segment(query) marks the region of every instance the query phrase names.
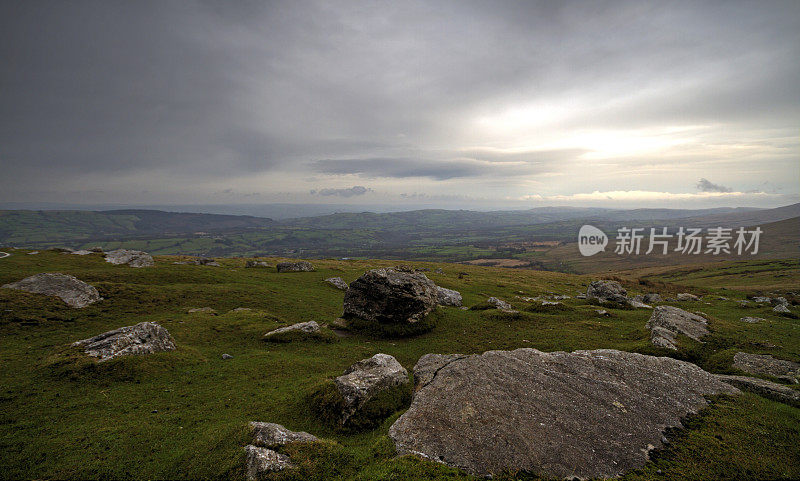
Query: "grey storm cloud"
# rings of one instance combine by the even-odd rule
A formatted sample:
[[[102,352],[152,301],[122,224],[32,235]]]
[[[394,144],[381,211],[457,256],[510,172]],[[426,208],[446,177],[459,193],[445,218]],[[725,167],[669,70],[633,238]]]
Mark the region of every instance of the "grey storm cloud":
[[[372,191],[373,190],[362,186],[355,186],[348,188],[325,188],[317,190],[313,190],[309,193],[313,195],[330,196],[337,196],[347,198],[356,196],[360,196]]]
[[[731,188],[718,184],[713,183],[708,180],[702,177],[696,184],[697,189],[703,192],[711,192],[726,193],[733,192]]]
[[[357,1],[217,2],[197,0],[116,2],[86,1],[55,2],[32,0],[0,3],[0,165],[0,192],[23,192],[41,187],[57,191],[63,181],[102,183],[132,177],[191,174],[189,182],[220,181],[259,174],[352,175],[368,178],[451,180],[487,176],[510,178],[556,172],[587,151],[575,149],[512,153],[470,147],[471,132],[463,126],[470,117],[498,106],[582,97],[598,109],[542,122],[574,131],[585,127],[702,124],[721,119],[761,127],[796,125],[800,103],[800,2],[709,1],[684,3],[653,1]],[[136,184],[130,188],[158,195],[156,185]],[[85,184],[86,191],[120,188]],[[641,98],[614,100],[640,90]],[[489,139],[487,145],[506,147]]]

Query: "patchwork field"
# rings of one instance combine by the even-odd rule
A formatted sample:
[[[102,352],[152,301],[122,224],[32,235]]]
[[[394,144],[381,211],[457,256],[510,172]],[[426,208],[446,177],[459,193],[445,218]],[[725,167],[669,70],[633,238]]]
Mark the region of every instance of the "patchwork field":
[[[651,309],[609,309],[610,317],[597,316],[597,307],[574,297],[600,276],[421,262],[413,263],[438,285],[461,292],[465,306],[482,305],[490,295],[509,301],[519,313],[439,307],[433,317],[437,327],[433,331],[410,338],[380,339],[349,331],[322,341],[301,340],[287,343],[266,343],[260,339],[268,330],[302,321],[333,322],[342,312],[343,293],[322,280],[337,275],[350,283],[369,269],[395,266],[397,261],[363,260],[314,260],[315,272],[277,273],[274,268],[244,269],[244,259],[218,259],[220,267],[172,264],[178,257],[158,256],[154,267],[137,269],[107,264],[99,254],[80,256],[47,251],[31,256],[21,249],[0,260],[0,286],[40,272],[64,272],[96,286],[104,300],[83,309],[71,309],[58,299],[0,288],[0,386],[0,462],[4,477],[14,479],[244,479],[244,446],[249,443],[248,421],[269,421],[328,440],[322,443],[285,447],[298,468],[270,475],[270,479],[325,480],[477,479],[452,468],[411,456],[397,457],[387,431],[403,410],[366,432],[341,433],[316,417],[308,399],[323,382],[338,375],[354,362],[382,352],[395,357],[408,371],[426,353],[470,353],[527,347],[548,351],[609,348],[688,360],[713,373],[742,374],[731,366],[734,353],[742,350],[800,362],[800,321],[776,314],[765,304],[744,308],[735,302],[756,294],[781,294],[794,301],[800,289],[800,268],[796,260],[731,262],[688,267],[659,267],[615,273],[632,295],[658,291],[665,298],[683,291],[705,296],[703,301],[679,303],[682,308],[707,314],[711,334],[701,343],[682,337],[676,353],[651,346],[646,325]],[[668,437],[671,442],[642,469],[628,474],[622,479],[797,479],[800,475],[800,409],[748,393],[719,399]],[[156,321],[170,332],[178,348],[172,352],[121,358],[98,364],[73,352],[71,342],[144,321]],[[555,294],[569,295],[560,309],[543,309],[521,298]],[[535,473],[506,472],[497,479],[537,479]],[[219,315],[186,312],[198,307],[212,307]],[[743,315],[765,318],[755,325],[738,321]],[[273,265],[281,259],[260,258]],[[252,311],[229,312],[243,306]]]

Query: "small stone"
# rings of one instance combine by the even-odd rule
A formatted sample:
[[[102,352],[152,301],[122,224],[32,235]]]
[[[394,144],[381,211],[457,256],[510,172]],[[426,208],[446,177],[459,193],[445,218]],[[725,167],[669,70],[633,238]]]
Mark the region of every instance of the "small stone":
[[[790,309],[786,305],[782,304],[778,304],[771,310],[776,313],[783,314],[787,313],[791,313]]]
[[[250,426],[253,436],[252,444],[259,447],[273,448],[285,445],[291,443],[306,443],[320,441],[317,437],[305,432],[296,432],[289,430],[280,424],[265,422],[250,422]]]
[[[217,315],[217,311],[215,309],[208,307],[202,307],[200,308],[196,308],[188,309],[187,312],[189,314],[201,313],[202,314]]]
[[[256,481],[266,474],[281,471],[285,469],[293,467],[289,457],[266,448],[249,445],[244,448],[246,453],[246,474],[248,481]]]
[[[306,272],[315,271],[314,267],[311,263],[304,261],[300,261],[298,262],[284,262],[276,264],[276,268],[279,273],[290,272]]]
[[[346,291],[348,288],[348,284],[340,277],[333,277],[325,279],[325,282],[337,288],[337,289],[344,290]]]
[[[272,338],[279,338],[289,333],[298,332],[310,334],[320,333],[320,327],[318,323],[314,321],[309,321],[307,322],[297,323],[292,325],[276,329],[265,334],[263,337],[266,341]]]
[[[763,318],[748,316],[746,316],[741,318],[740,319],[741,322],[750,323],[755,323],[760,322],[766,320]]]
[[[677,300],[680,301],[700,301],[699,297],[693,294],[689,293],[681,293],[677,294]]]
[[[221,356],[222,359],[224,360],[233,359],[234,356],[231,355],[226,353],[223,353]]]
[[[494,297],[490,297],[487,301],[489,304],[493,305],[497,308],[503,310],[511,310],[512,308],[511,304],[498,298]]]

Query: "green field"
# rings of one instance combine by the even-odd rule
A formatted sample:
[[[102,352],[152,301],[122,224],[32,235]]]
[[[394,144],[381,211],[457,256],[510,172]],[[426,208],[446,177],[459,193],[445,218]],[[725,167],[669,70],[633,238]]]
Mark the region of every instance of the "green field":
[[[598,276],[416,262],[439,285],[461,291],[466,307],[481,303],[490,295],[511,301],[521,314],[439,307],[435,317],[438,326],[429,333],[406,339],[377,339],[356,334],[329,342],[298,341],[284,344],[265,344],[260,336],[276,327],[302,321],[330,322],[341,314],[343,293],[322,281],[334,275],[351,282],[369,268],[396,265],[395,261],[361,260],[315,260],[316,272],[279,274],[273,269],[243,269],[243,259],[219,259],[222,267],[174,265],[171,257],[156,257],[156,267],[139,269],[106,264],[100,255],[79,256],[48,252],[28,256],[18,250],[0,261],[0,285],[40,272],[65,272],[96,286],[105,300],[81,310],[70,309],[57,299],[0,288],[0,360],[4,368],[0,374],[0,462],[6,479],[243,479],[243,446],[248,443],[247,423],[252,420],[275,422],[325,438],[328,442],[283,448],[300,467],[273,475],[274,479],[402,480],[407,479],[474,479],[450,468],[411,457],[396,458],[386,432],[400,411],[371,431],[347,434],[337,432],[316,418],[307,399],[324,380],[337,375],[354,362],[380,352],[394,355],[408,370],[425,353],[479,353],[487,350],[532,347],[543,351],[610,348],[689,359],[711,372],[734,373],[731,356],[740,350],[800,361],[800,321],[775,315],[768,307],[740,308],[735,300],[763,291],[800,292],[798,261],[733,263],[675,270],[618,273],[633,294],[656,290],[665,294],[685,291],[710,295],[707,302],[683,303],[690,310],[700,309],[709,316],[712,334],[702,344],[683,339],[678,353],[652,348],[645,325],[651,310],[613,310],[610,318],[596,316],[595,307],[573,297]],[[800,410],[750,394],[719,399],[686,425],[689,429],[671,434],[672,443],[642,470],[628,474],[624,479],[797,479],[800,475]],[[141,321],[157,321],[172,333],[178,349],[173,352],[114,360],[99,365],[73,353],[67,346],[73,341]],[[533,296],[547,293],[572,294],[565,310],[549,313],[525,312],[526,304],[516,296]],[[186,314],[186,309],[209,306],[221,315]],[[506,473],[498,479],[536,479],[532,473]],[[766,322],[748,325],[737,320],[744,315],[764,317]],[[252,312],[228,313],[236,307],[254,308]],[[223,362],[222,353],[235,356]]]

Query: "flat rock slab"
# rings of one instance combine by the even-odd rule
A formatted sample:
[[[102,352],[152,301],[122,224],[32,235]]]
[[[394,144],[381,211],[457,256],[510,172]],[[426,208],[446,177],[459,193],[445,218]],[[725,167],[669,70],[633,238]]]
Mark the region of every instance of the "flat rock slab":
[[[306,443],[320,441],[317,437],[305,432],[297,432],[289,430],[280,424],[265,422],[251,422],[250,426],[253,436],[252,445],[270,448],[282,446],[291,443]]]
[[[133,250],[119,249],[105,253],[105,261],[116,265],[126,264],[134,268],[154,266],[154,262],[152,256],[145,252]]]
[[[102,362],[121,356],[134,355],[142,355],[175,350],[175,345],[168,331],[161,326],[153,322],[143,322],[138,324],[109,331],[94,337],[75,342],[73,346],[83,347],[86,354],[98,358]]]
[[[745,376],[723,375],[717,375],[718,379],[742,390],[754,393],[763,397],[787,404],[796,407],[800,407],[800,391],[787,386],[762,379]]]
[[[311,334],[320,332],[320,325],[315,321],[310,321],[306,322],[298,323],[288,326],[279,328],[266,333],[263,337],[267,339],[296,331]]]
[[[424,357],[417,363],[425,381],[415,394],[411,407],[390,427],[389,434],[400,454],[414,454],[458,468],[475,475],[489,475],[506,470],[524,470],[540,475],[561,478],[613,477],[643,466],[648,459],[649,451],[661,447],[666,428],[680,427],[682,418],[708,405],[705,396],[722,393],[734,394],[740,392],[693,364],[668,358],[608,350],[545,353],[534,349],[518,349],[513,351],[490,351],[481,355]]]
[[[71,307],[78,308],[83,308],[102,299],[99,294],[96,288],[80,280],[73,276],[59,273],[42,273],[28,277],[17,282],[3,285],[2,287],[32,293],[54,296],[58,297]]]
[[[699,341],[705,336],[709,334],[707,327],[707,320],[700,315],[692,313],[676,307],[668,306],[657,306],[654,310],[645,327],[651,330],[651,343],[656,346],[673,350],[677,350],[676,339],[679,334],[685,335],[690,338]]]
[[[746,316],[741,318],[740,319],[741,322],[750,323],[756,323],[766,320],[763,318],[748,316]]]
[[[777,359],[770,355],[751,354],[743,352],[739,352],[734,355],[734,367],[751,374],[771,376],[785,382],[797,384],[800,379],[800,363],[785,360]]]

